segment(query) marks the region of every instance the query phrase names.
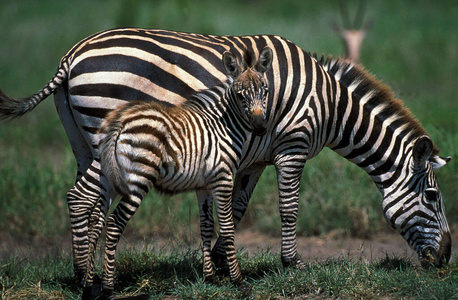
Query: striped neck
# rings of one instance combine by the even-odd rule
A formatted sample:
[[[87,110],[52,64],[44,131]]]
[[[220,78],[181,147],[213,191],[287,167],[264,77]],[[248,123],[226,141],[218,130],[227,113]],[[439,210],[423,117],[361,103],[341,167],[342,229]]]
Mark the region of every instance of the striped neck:
[[[397,179],[401,176],[403,167],[411,158],[412,142],[419,137],[427,134],[424,130],[403,105],[401,101],[397,100],[391,90],[361,68],[347,61],[341,60],[328,60],[321,65],[340,83],[340,95],[336,94],[336,98],[332,123],[334,127],[334,136],[329,139],[328,147],[365,170],[372,178],[382,194],[395,187]]]
[[[183,104],[183,106],[190,110],[199,112],[203,116],[211,117],[210,119],[218,120],[222,119],[225,120],[229,133],[236,135],[245,132],[245,136],[240,136],[241,139],[246,139],[247,132],[251,132],[251,128],[249,122],[243,109],[239,104],[236,96],[232,88],[232,79],[229,79],[227,82],[217,85],[210,89],[199,92],[192,96],[188,101]]]

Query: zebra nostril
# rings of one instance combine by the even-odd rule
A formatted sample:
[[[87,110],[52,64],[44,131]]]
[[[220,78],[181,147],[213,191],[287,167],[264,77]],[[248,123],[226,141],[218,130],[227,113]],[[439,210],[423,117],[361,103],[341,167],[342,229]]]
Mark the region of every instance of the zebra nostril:
[[[258,111],[257,114],[252,114],[252,120],[253,132],[257,135],[261,135],[265,134],[267,125],[267,121],[266,121],[263,113],[261,109],[260,110],[260,114]]]
[[[437,258],[437,254],[435,250],[431,247],[427,247],[422,251],[420,259],[421,265],[424,269],[428,269],[434,265],[435,266],[437,266],[438,259]]]
[[[448,264],[450,260],[451,254],[451,247],[452,245],[450,232],[446,232],[442,234],[442,238],[440,243],[439,244],[438,257],[439,259],[436,266],[440,267],[444,264]]]
[[[420,261],[423,268],[428,269],[433,266],[437,268],[440,268],[448,264],[451,254],[451,242],[449,233],[445,233],[442,237],[441,243],[440,243],[438,251],[437,251],[431,247],[428,247],[422,250],[420,258]]]

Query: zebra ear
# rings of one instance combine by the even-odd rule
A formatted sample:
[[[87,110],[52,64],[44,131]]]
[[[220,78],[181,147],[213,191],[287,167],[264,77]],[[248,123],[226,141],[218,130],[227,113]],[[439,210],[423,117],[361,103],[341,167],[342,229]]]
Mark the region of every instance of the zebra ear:
[[[449,162],[452,158],[450,156],[446,157],[441,157],[436,155],[432,157],[429,160],[430,163],[433,168],[433,169],[437,169],[443,166]]]
[[[222,59],[223,65],[227,75],[228,75],[234,78],[238,76],[240,72],[239,67],[237,63],[237,61],[234,55],[230,52],[227,51],[223,53],[223,57]]]
[[[271,66],[273,57],[273,53],[271,49],[268,47],[266,47],[261,50],[259,58],[255,66],[255,70],[261,73],[265,73]]]
[[[417,139],[415,142],[413,150],[413,158],[416,165],[424,165],[425,162],[430,159],[431,156],[433,152],[433,144],[431,140],[428,136],[424,135]]]

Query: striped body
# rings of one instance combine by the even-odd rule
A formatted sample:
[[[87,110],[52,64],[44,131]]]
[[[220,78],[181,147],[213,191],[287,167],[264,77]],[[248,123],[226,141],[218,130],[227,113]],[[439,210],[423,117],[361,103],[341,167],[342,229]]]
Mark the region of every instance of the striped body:
[[[148,190],[154,188],[166,194],[172,194],[194,190],[202,190],[211,189],[211,183],[222,169],[228,174],[236,172],[237,163],[240,159],[244,141],[248,138],[249,128],[244,124],[239,124],[243,130],[237,133],[238,128],[221,121],[223,113],[213,114],[214,105],[196,106],[194,111],[189,109],[192,103],[187,103],[182,107],[169,107],[152,102],[139,102],[130,102],[114,111],[105,122],[100,131],[107,135],[101,142],[102,164],[102,171],[107,170],[111,172],[104,172],[113,187],[122,195],[127,195],[133,191]],[[221,97],[221,90],[214,97]],[[118,166],[106,166],[112,163]]]
[[[233,178],[241,158],[245,143],[259,122],[252,115],[266,99],[268,86],[262,75],[270,66],[271,52],[268,48],[260,52],[260,62],[254,67],[241,71],[233,55],[225,53],[223,57],[224,66],[234,79],[231,85],[223,84],[199,93],[179,107],[144,101],[131,102],[110,113],[106,118],[100,129],[101,139],[100,146],[103,188],[100,200],[91,217],[89,263],[84,283],[85,291],[83,298],[88,296],[93,280],[94,249],[101,232],[109,198],[105,198],[105,192],[112,188],[123,197],[107,220],[107,242],[105,248],[105,260],[102,287],[105,294],[111,294],[113,287],[114,260],[117,243],[127,223],[138,208],[142,200],[152,188],[171,194],[193,190],[198,191],[201,222],[201,231],[204,253],[204,278],[210,278],[214,273],[211,261],[211,242],[213,230],[212,202],[215,202],[220,228],[220,235],[224,242],[224,248],[229,264],[231,281],[241,285],[242,278],[235,254],[234,239],[234,227],[231,205]],[[260,116],[265,122],[265,111]]]
[[[59,71],[67,75],[67,81],[56,90],[55,101],[78,162],[77,184],[67,195],[73,231],[75,270],[77,274],[84,270],[87,247],[87,233],[89,213],[100,195],[100,168],[97,149],[99,138],[97,131],[107,113],[119,104],[133,99],[166,102],[176,105],[184,102],[193,92],[219,84],[225,78],[219,55],[228,49],[239,57],[246,51],[257,53],[266,45],[273,49],[272,69],[266,72],[270,90],[267,106],[267,133],[261,137],[252,137],[247,142],[247,149],[243,154],[234,180],[233,205],[234,221],[238,222],[244,213],[253,190],[266,165],[273,164],[277,171],[282,232],[282,260],[284,264],[301,264],[297,253],[295,228],[297,216],[300,177],[306,161],[316,155],[326,146],[357,164],[371,176],[384,198],[382,203],[386,219],[424,259],[424,249],[433,249],[437,266],[450,255],[451,242],[439,188],[432,168],[445,164],[447,160],[440,158],[432,144],[424,140],[426,134],[393,96],[390,91],[361,69],[345,62],[318,61],[292,43],[280,37],[263,35],[239,37],[202,35],[156,30],[118,29],[96,34],[79,43],[62,59]],[[3,96],[3,115],[16,115],[27,110],[5,109],[5,103],[17,103]],[[414,149],[432,149],[424,155],[416,154],[423,159],[414,162]],[[433,203],[426,201],[426,193],[436,197]],[[62,77],[55,77],[53,88]]]

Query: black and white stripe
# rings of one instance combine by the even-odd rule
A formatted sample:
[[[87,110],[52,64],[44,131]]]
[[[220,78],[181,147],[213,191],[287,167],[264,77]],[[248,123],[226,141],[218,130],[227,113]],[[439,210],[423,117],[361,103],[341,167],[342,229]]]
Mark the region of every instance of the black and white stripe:
[[[323,147],[330,147],[368,172],[384,196],[383,205],[386,218],[417,251],[421,258],[426,247],[439,257],[435,263],[449,256],[450,238],[438,185],[431,168],[443,165],[448,161],[437,156],[437,150],[426,141],[432,150],[419,164],[421,172],[412,172],[412,158],[416,142],[427,135],[393,96],[391,92],[360,68],[343,61],[317,60],[286,39],[276,36],[213,36],[158,30],[128,29],[115,29],[96,34],[75,45],[62,60],[59,70],[68,75],[67,80],[55,92],[55,101],[78,163],[77,184],[67,193],[73,234],[75,271],[79,276],[84,269],[87,250],[87,232],[90,207],[94,206],[100,190],[100,166],[96,158],[99,139],[97,131],[107,113],[125,101],[136,99],[165,102],[175,105],[183,103],[192,93],[219,84],[225,77],[220,58],[224,51],[230,51],[240,58],[246,51],[256,53],[268,45],[273,51],[272,69],[265,74],[271,88],[267,105],[267,133],[261,137],[252,138],[248,141],[235,177],[233,201],[234,221],[238,222],[243,215],[252,192],[266,165],[273,164],[277,169],[282,230],[282,260],[284,264],[301,264],[297,253],[295,227],[297,218],[299,181],[305,162],[320,152]],[[425,192],[434,189],[437,195],[435,202],[425,206]],[[10,115],[4,108],[11,99],[1,95],[0,115]],[[407,232],[405,222],[410,223]]]
[[[83,298],[89,297],[93,281],[94,255],[95,245],[103,227],[104,217],[109,204],[105,195],[113,189],[123,197],[107,219],[104,270],[102,281],[102,288],[105,295],[109,296],[114,287],[114,261],[117,244],[127,223],[137,210],[142,200],[152,188],[171,194],[193,190],[198,191],[201,222],[201,232],[204,254],[204,277],[208,278],[214,275],[211,259],[211,241],[213,233],[213,201],[215,205],[220,227],[220,236],[224,242],[224,248],[229,264],[230,276],[232,283],[241,284],[242,278],[235,254],[234,237],[234,227],[231,205],[233,178],[241,158],[245,142],[255,130],[266,124],[265,120],[266,112],[263,105],[268,95],[268,86],[263,74],[271,66],[272,54],[270,48],[264,48],[259,55],[260,59],[254,66],[241,69],[232,54],[225,52],[223,58],[225,68],[233,80],[231,85],[221,84],[192,96],[189,100],[179,107],[144,101],[132,101],[109,113],[100,129],[101,137],[100,150],[103,188],[100,201],[91,217],[89,263],[84,282],[85,292]]]

